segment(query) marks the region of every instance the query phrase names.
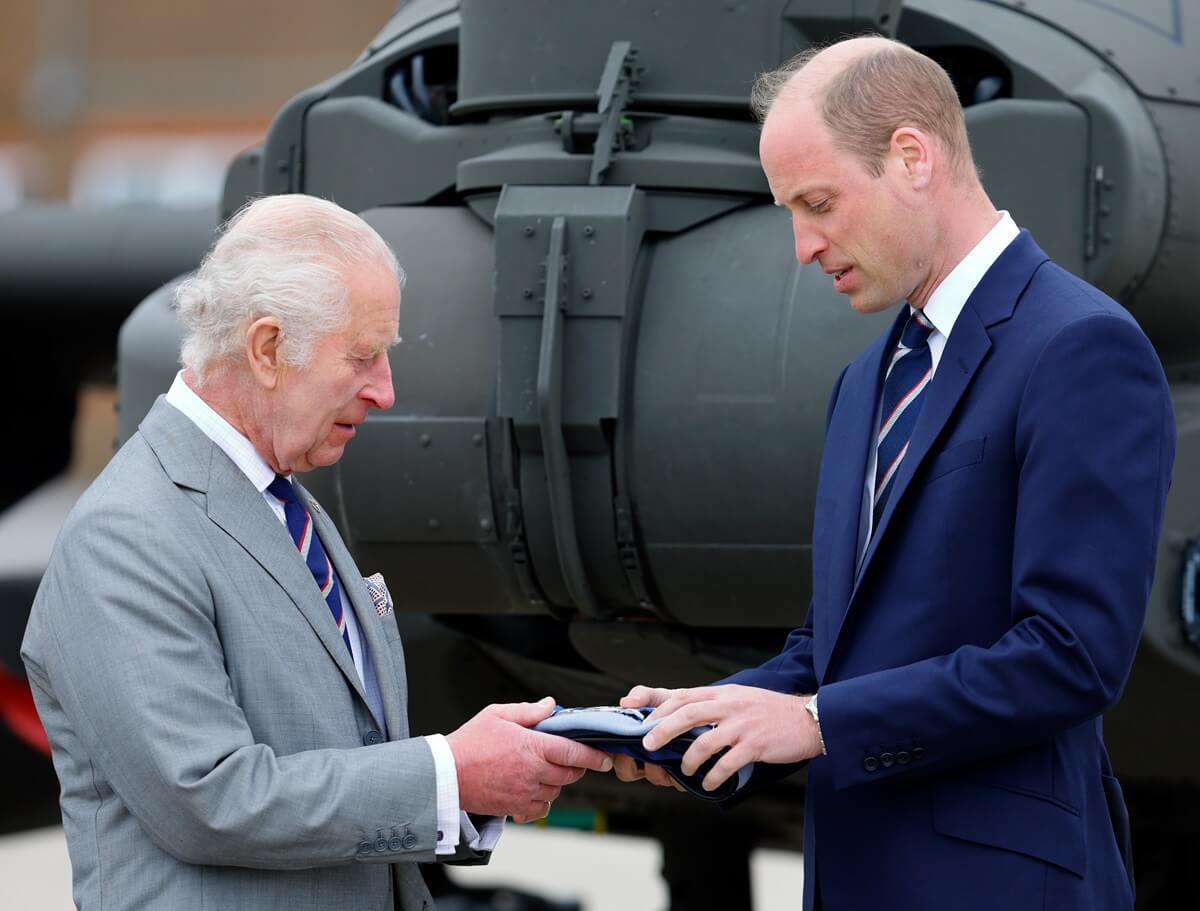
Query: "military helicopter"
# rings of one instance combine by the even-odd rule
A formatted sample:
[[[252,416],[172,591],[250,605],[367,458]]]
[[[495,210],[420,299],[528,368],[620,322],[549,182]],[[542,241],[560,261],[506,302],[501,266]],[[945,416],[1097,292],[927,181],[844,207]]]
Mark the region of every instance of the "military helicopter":
[[[395,580],[411,678],[427,682],[412,707],[414,731],[448,730],[489,701],[553,693],[562,704],[611,704],[631,682],[697,685],[774,654],[808,602],[810,526],[826,396],[837,371],[881,329],[880,321],[851,313],[818,269],[795,262],[786,215],[774,207],[757,159],[758,128],[747,109],[751,80],[811,44],[869,30],[894,36],[939,60],[956,84],[986,189],[1060,263],[1124,302],[1154,342],[1172,384],[1179,446],[1149,614],[1128,692],[1106,720],[1111,752],[1131,800],[1141,909],[1200,902],[1188,869],[1200,843],[1200,736],[1185,723],[1200,692],[1200,310],[1187,303],[1200,278],[1200,44],[1200,2],[1177,0],[1133,7],[1099,0],[661,0],[410,0],[349,69],[293,98],[277,115],[264,142],[230,166],[222,216],[257,194],[306,191],[362,213],[392,245],[410,273],[393,362],[397,404],[369,420],[339,465],[305,479],[335,516],[359,563]],[[589,777],[559,802],[604,813],[609,828],[662,837],[674,907],[708,907],[717,881],[729,907],[750,907],[745,860],[753,844],[799,846],[801,775],[723,818],[678,796]],[[120,437],[125,440],[177,370],[178,333],[165,285],[124,322],[119,344]],[[682,871],[687,861],[725,872],[706,877],[699,905]]]

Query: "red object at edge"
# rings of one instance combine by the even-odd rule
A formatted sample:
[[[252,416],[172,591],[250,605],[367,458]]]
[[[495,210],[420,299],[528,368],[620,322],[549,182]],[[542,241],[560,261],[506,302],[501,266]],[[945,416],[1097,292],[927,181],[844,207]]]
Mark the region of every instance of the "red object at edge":
[[[51,755],[48,739],[39,718],[28,682],[14,675],[0,665],[0,718],[17,737],[30,746],[47,757]]]

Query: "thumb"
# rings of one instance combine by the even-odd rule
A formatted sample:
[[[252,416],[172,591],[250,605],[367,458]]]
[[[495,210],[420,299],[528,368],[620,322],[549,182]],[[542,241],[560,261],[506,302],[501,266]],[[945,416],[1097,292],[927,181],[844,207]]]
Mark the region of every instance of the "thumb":
[[[517,703],[496,705],[492,707],[495,715],[505,720],[511,721],[524,727],[531,727],[552,714],[556,704],[554,698],[548,696],[535,703]]]

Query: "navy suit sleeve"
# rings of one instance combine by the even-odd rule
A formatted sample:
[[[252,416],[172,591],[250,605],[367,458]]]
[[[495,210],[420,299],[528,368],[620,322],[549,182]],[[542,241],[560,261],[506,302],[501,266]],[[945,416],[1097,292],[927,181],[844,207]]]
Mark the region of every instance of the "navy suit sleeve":
[[[1015,419],[1017,490],[1012,563],[1011,628],[989,647],[967,644],[945,655],[832,683],[821,689],[822,729],[837,788],[945,769],[1029,746],[1101,714],[1118,699],[1133,659],[1145,613],[1174,452],[1175,432],[1168,387],[1153,349],[1132,320],[1113,315],[1090,315],[1066,325],[1049,341],[1029,373]],[[865,773],[862,756],[893,743],[920,743],[928,752],[921,762]]]
[[[808,694],[816,692],[817,686],[813,662],[811,607],[803,625],[791,632],[781,653],[758,667],[747,669],[715,682],[715,685],[728,684],[738,684],[759,687],[783,693]]]

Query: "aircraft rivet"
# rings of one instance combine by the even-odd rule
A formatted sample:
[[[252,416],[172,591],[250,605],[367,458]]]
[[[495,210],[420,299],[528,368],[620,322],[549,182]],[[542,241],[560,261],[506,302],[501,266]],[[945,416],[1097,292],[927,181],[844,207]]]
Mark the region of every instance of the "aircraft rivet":
[[[532,297],[532,290],[528,288],[524,288],[522,292],[522,298],[528,299]]]
[[[593,236],[595,232],[593,227],[590,225],[584,226],[583,232],[585,236],[589,237]]]
[[[475,433],[472,437],[472,441],[473,445],[477,446],[481,446],[483,442],[483,435],[479,433]]]
[[[429,529],[435,531],[440,528],[440,522],[435,518],[429,519],[427,525]]]
[[[586,300],[591,299],[592,295],[592,290],[589,288],[584,288],[581,293],[582,298]]]
[[[522,233],[523,233],[525,237],[531,237],[535,234],[533,226],[525,226]]]
[[[426,433],[421,433],[418,439],[419,445],[423,447],[428,447],[431,443],[431,436]]]
[[[485,517],[480,520],[479,525],[481,530],[486,532],[492,530],[492,524],[491,520]]]

